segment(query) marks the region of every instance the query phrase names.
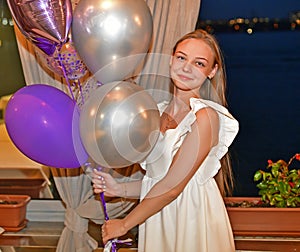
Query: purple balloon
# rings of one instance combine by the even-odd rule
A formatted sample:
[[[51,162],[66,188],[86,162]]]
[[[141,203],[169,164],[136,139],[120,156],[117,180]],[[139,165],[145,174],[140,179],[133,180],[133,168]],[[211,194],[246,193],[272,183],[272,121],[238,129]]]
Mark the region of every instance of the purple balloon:
[[[26,86],[17,91],[8,102],[5,115],[5,121],[8,133],[11,139],[18,149],[25,155],[36,162],[49,166],[59,168],[75,168],[79,167],[87,161],[88,155],[85,150],[81,141],[79,127],[79,118],[80,114],[79,109],[75,101],[62,91],[54,87],[43,84],[36,84],[34,85]]]
[[[50,55],[54,52],[53,47],[66,42],[72,20],[72,7],[71,0],[7,0],[9,8],[16,23],[23,35],[32,42],[44,52],[49,55]]]

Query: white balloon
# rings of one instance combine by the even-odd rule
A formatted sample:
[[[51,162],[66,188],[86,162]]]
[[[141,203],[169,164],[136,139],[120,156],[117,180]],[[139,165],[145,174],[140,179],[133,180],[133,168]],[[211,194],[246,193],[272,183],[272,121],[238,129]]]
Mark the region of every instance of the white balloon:
[[[112,82],[98,87],[83,105],[80,117],[80,133],[83,144],[88,154],[95,162],[101,166],[111,168],[118,168],[125,167],[138,162],[142,162],[149,154],[154,146],[159,136],[160,120],[159,112],[155,102],[146,90],[136,84],[128,82]]]
[[[97,80],[104,84],[110,82],[123,80],[130,76],[145,56],[149,48],[152,36],[153,25],[151,12],[144,0],[81,0],[76,7],[73,15],[72,30],[72,36],[74,43],[76,49],[84,63],[95,76]]]

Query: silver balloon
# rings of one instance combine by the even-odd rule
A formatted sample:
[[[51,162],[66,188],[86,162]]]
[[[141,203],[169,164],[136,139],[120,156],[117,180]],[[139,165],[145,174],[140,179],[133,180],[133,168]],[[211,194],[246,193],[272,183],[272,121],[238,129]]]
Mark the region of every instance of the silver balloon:
[[[134,163],[141,162],[148,156],[155,144],[159,136],[160,118],[159,112],[155,102],[146,90],[136,84],[128,82],[112,82],[98,87],[83,105],[80,117],[80,133],[83,144],[87,152],[96,163],[104,167],[111,168],[119,168],[128,166]]]
[[[95,76],[97,80],[104,84],[110,82],[123,80],[130,76],[145,56],[149,48],[152,36],[153,25],[151,12],[144,0],[81,0],[76,7],[73,15],[72,30],[72,36],[75,47],[81,58],[89,69]]]

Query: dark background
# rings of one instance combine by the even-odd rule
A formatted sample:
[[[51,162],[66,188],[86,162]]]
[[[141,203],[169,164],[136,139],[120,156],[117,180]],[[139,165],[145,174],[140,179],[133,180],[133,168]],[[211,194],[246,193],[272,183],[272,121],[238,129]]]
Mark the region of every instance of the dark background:
[[[257,189],[253,179],[254,172],[259,169],[265,169],[268,159],[275,161],[282,159],[288,160],[293,155],[300,152],[300,32],[300,28],[294,29],[272,29],[272,25],[267,27],[253,28],[252,34],[247,34],[246,29],[237,31],[219,28],[215,30],[212,24],[209,29],[217,38],[223,51],[227,72],[229,109],[240,123],[240,131],[230,150],[235,176],[235,196],[257,196]],[[218,21],[239,18],[248,18],[259,17],[268,18],[272,21],[278,21],[280,27],[281,23],[289,21],[291,14],[300,10],[300,0],[275,1],[263,0],[245,1],[223,0],[202,0],[197,27],[200,27],[200,21],[211,20]]]
[[[25,86],[25,82],[23,74],[22,69],[21,63],[18,51],[16,39],[13,26],[9,24],[9,21],[12,21],[12,16],[9,10],[6,0],[0,0],[0,97],[2,96],[9,95],[15,92],[22,87]],[[1,119],[1,112],[0,117]]]

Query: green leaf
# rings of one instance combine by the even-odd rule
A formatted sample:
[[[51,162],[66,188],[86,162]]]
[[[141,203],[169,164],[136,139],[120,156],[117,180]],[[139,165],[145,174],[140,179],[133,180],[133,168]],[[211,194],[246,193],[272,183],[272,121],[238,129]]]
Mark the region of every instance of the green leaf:
[[[274,194],[278,192],[279,191],[275,188],[272,188],[268,190],[268,193],[273,195]]]
[[[283,182],[281,180],[278,184],[278,186],[280,193],[286,193],[287,189],[287,185]]]
[[[254,181],[258,181],[262,178],[262,174],[260,170],[258,171],[256,171],[254,175]]]
[[[277,202],[275,198],[271,197],[273,198],[268,199],[270,200],[270,205],[272,206],[276,205]]]
[[[275,171],[277,170],[278,171],[281,166],[282,165],[278,163],[274,163],[273,162],[272,167],[271,169]]]
[[[276,204],[277,207],[282,207],[280,208],[286,207],[286,202],[285,201],[281,201]]]
[[[275,196],[274,195],[274,199],[277,201],[283,201],[283,197],[279,194]]]
[[[257,188],[262,189],[267,189],[268,185],[266,183],[262,183],[262,182],[258,184],[257,183]]]
[[[272,174],[268,172],[263,172],[262,175],[263,178],[262,179],[263,181],[267,181],[268,180],[269,181],[273,179]]]
[[[295,200],[297,199],[293,198],[288,198],[287,201],[287,206],[294,206],[295,208],[296,205]]]
[[[278,177],[279,173],[277,168],[273,168],[272,167],[271,172],[274,177]]]

